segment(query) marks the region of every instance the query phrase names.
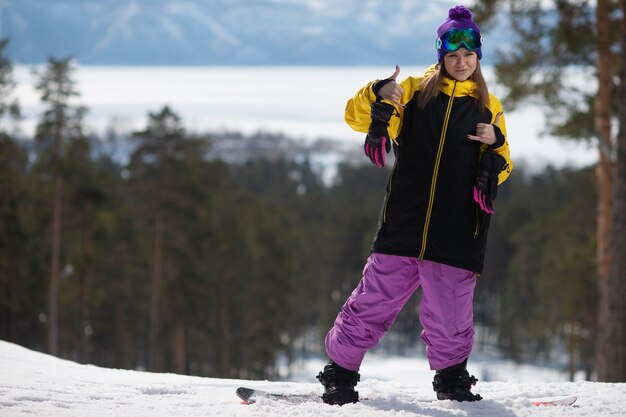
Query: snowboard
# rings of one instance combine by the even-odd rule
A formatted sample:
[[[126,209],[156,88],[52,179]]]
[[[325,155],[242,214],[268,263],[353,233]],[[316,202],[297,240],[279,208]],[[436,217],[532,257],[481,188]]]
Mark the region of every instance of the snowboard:
[[[297,404],[309,402],[316,402],[321,403],[321,395],[315,393],[305,394],[274,393],[266,391],[243,387],[236,388],[236,394],[241,400],[243,404],[254,404],[258,399],[262,398],[275,399],[290,403]],[[552,397],[529,399],[530,403],[534,406],[571,406],[577,401],[577,396],[561,396],[559,397]]]
[[[316,393],[310,394],[295,394],[275,393],[244,387],[239,387],[236,391],[237,396],[242,400],[242,404],[253,404],[260,398],[267,398],[281,400],[295,404],[309,402],[322,402],[320,395]]]
[[[550,397],[539,399],[532,399],[531,404],[535,406],[571,406],[576,402],[577,398],[576,396],[565,396],[561,397]]]

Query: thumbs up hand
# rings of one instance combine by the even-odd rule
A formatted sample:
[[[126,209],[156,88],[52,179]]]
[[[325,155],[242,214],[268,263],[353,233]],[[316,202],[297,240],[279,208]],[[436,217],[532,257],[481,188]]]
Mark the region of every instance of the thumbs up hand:
[[[406,107],[400,103],[400,101],[404,93],[404,89],[397,84],[396,80],[400,72],[400,68],[397,64],[394,73],[388,78],[378,82],[383,84],[378,90],[376,94],[379,97],[393,103],[402,108]]]

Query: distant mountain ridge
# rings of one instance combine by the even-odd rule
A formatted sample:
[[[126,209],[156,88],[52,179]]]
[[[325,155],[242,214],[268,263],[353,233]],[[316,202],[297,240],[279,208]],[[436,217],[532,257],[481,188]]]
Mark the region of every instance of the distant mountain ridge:
[[[435,60],[435,31],[455,1],[386,0],[83,0],[19,0],[0,3],[0,34],[11,38],[8,51],[10,58],[19,64],[33,64],[45,62],[49,56],[61,57],[72,54],[81,64],[114,65],[357,65],[428,64]]]

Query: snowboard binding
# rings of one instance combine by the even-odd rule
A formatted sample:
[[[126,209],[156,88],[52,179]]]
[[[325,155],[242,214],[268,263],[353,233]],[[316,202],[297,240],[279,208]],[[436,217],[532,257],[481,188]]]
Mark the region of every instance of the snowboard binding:
[[[461,363],[441,370],[436,371],[433,382],[433,387],[439,400],[443,400],[466,401],[471,402],[483,399],[479,394],[472,394],[471,387],[475,385],[478,381],[474,376],[470,376],[466,369],[467,359]]]
[[[359,397],[358,392],[354,389],[361,377],[358,372],[348,370],[338,365],[331,360],[324,368],[324,370],[318,374],[317,378],[326,390],[322,396],[323,403],[334,405],[343,405],[349,403],[355,403],[359,401]]]

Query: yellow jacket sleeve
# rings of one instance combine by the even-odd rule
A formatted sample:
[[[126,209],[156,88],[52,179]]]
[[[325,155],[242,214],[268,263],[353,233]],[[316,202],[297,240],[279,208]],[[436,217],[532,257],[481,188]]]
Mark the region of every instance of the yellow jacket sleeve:
[[[498,98],[492,94],[490,94],[490,101],[489,108],[493,116],[491,123],[499,127],[505,138],[504,144],[492,150],[505,158],[506,162],[504,169],[500,172],[498,180],[499,184],[503,183],[509,176],[513,168],[513,164],[510,155],[510,151],[507,139],[506,123],[501,104]],[[502,113],[497,123],[496,125],[496,120],[498,113]]]
[[[371,121],[370,112],[371,103],[377,99],[373,91],[373,86],[376,81],[372,81],[358,91],[353,98],[349,99],[346,105],[344,118],[347,124],[354,130],[360,132],[367,133]],[[419,85],[422,79],[432,72],[437,70],[437,64],[428,67],[423,77],[409,77],[399,83],[404,92],[399,102],[405,106],[412,98],[415,92],[419,89]],[[384,99],[383,102],[393,105],[397,113],[390,119],[388,130],[391,139],[395,142],[400,132],[402,125],[402,120],[404,111],[403,107],[398,106]]]
[[[372,81],[358,91],[355,96],[348,100],[345,110],[344,118],[347,124],[354,130],[360,132],[367,133],[371,120],[370,112],[371,103],[377,99],[373,91],[373,86],[376,81]],[[396,115],[392,116],[389,122],[388,132],[391,139],[395,141],[400,132],[403,113],[403,108],[396,105],[384,99],[383,102],[393,105],[396,111]],[[400,101],[401,104],[406,104],[414,91],[412,77],[410,77],[400,83],[400,86],[404,89],[404,93]]]

